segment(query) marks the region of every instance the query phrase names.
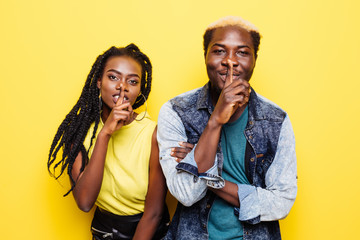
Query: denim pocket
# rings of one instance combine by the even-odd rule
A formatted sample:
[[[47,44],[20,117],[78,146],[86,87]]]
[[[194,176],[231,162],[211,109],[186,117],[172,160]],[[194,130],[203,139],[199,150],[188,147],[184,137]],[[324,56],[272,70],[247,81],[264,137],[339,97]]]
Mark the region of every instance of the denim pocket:
[[[265,177],[265,175],[273,160],[273,157],[270,156],[265,154],[257,154],[256,163],[256,170],[259,175],[260,173],[260,176]]]

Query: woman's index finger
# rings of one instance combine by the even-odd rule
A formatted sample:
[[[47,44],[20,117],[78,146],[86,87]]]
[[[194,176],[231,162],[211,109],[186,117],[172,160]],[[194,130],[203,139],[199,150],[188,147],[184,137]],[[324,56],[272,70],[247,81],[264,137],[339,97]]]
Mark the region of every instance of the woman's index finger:
[[[125,94],[122,85],[120,88],[120,92],[119,97],[116,103],[116,107],[117,106],[121,105],[124,101],[124,94]]]

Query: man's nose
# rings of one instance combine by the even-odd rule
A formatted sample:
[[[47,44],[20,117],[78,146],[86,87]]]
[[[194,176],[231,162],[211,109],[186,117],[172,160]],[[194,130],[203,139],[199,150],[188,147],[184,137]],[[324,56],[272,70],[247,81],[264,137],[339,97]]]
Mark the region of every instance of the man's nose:
[[[239,65],[238,58],[237,60],[236,54],[230,53],[223,59],[222,63],[223,65],[227,66],[229,65],[228,62],[229,59],[232,63],[233,67],[237,67],[235,66]]]

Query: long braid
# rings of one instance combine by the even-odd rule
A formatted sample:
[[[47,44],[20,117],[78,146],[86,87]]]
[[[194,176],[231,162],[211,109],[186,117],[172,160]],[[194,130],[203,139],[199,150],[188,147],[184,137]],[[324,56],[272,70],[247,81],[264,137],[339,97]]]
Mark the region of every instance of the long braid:
[[[140,51],[138,47],[134,44],[129,44],[126,48],[126,49],[130,50],[132,54],[131,57],[133,57],[142,67],[141,93],[145,96],[138,96],[133,106],[132,106],[134,110],[144,104],[145,100],[144,97],[148,99],[149,94],[151,90],[152,76],[152,65],[149,58],[143,53]]]
[[[99,56],[94,63],[88,75],[80,96],[77,102],[60,125],[56,133],[50,148],[47,166],[50,174],[57,179],[63,174],[66,168],[72,184],[71,188],[64,196],[68,195],[74,188],[77,179],[73,179],[71,172],[76,158],[81,151],[82,157],[82,164],[79,172],[83,172],[88,162],[88,153],[93,144],[101,117],[100,100],[100,91],[97,86],[97,82],[102,76],[107,60],[113,56],[127,56],[131,57],[139,63],[142,67],[141,92],[147,99],[151,89],[152,71],[152,66],[148,57],[140,51],[138,47],[133,43],[124,48],[120,48],[112,47]],[[85,150],[83,143],[92,123],[95,123],[90,142],[89,148]],[[138,97],[133,105],[133,109],[140,107],[145,101],[142,97]],[[57,155],[61,147],[63,151],[61,159],[57,161]],[[59,174],[55,171],[60,167]]]

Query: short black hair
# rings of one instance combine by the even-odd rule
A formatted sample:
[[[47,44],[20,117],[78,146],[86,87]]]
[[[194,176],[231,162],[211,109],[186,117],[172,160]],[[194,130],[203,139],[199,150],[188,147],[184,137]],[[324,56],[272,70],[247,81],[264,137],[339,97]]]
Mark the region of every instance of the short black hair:
[[[231,26],[235,26],[241,28],[242,28],[249,32],[252,38],[252,39],[254,50],[255,59],[257,59],[257,54],[259,49],[260,41],[261,36],[257,27],[250,22],[240,17],[236,16],[225,16],[212,23],[207,27],[203,37],[204,56],[206,57],[207,52],[210,41],[211,42],[214,31],[219,28]]]
[[[209,44],[211,42],[214,31],[219,28],[214,28],[206,30],[203,36],[203,40],[204,56],[206,56]],[[255,59],[257,59],[257,54],[259,49],[260,41],[261,36],[260,35],[258,32],[251,30],[250,33],[252,39],[254,50]]]

